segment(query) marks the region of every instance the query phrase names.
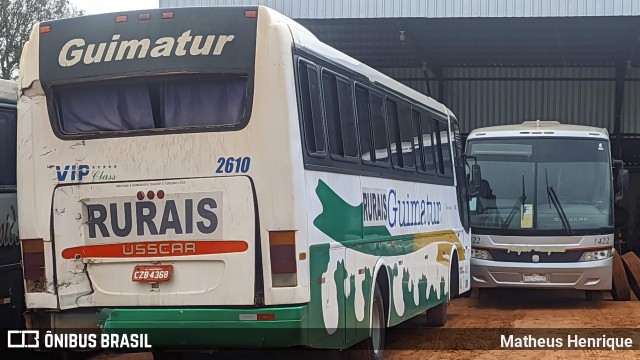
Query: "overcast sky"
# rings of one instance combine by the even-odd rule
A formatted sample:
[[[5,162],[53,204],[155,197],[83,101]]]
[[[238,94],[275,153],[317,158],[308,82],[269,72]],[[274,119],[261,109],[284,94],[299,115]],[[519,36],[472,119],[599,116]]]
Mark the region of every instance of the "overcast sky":
[[[85,11],[86,14],[94,14],[114,12],[133,10],[157,8],[159,7],[159,0],[70,0],[70,2],[80,9]]]

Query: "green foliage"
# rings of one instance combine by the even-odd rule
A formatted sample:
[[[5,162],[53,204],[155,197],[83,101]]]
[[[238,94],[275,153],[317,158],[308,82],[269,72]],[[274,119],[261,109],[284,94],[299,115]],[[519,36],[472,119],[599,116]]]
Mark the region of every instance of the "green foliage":
[[[18,68],[23,47],[29,37],[33,27],[37,22],[51,20],[80,16],[85,13],[71,4],[69,0],[0,0],[0,78],[5,79],[13,79],[17,78],[18,72]]]

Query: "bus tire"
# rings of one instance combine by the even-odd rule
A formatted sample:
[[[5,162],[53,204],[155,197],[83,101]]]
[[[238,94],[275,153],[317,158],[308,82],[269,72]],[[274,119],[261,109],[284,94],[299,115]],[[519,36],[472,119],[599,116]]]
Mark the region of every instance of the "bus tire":
[[[453,252],[452,255],[453,259],[451,263],[450,275],[449,288],[449,299],[453,300],[459,296],[459,277],[458,264],[457,253]]]
[[[426,310],[426,320],[427,326],[432,327],[440,327],[445,325],[447,321],[448,303],[446,299],[445,301],[430,309]]]
[[[348,358],[362,360],[384,360],[385,329],[386,327],[386,317],[383,297],[377,282],[375,283],[370,324],[371,335],[366,339],[356,346],[354,350],[350,352],[352,355]]]

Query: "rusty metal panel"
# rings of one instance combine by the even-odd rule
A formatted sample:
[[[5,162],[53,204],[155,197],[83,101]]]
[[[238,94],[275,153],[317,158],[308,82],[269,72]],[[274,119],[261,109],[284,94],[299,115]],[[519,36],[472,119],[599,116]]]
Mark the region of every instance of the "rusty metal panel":
[[[575,16],[625,16],[640,15],[640,0],[159,0],[160,7],[206,6],[225,5],[266,5],[292,18],[309,19],[338,18],[404,18],[408,17],[437,18],[464,17],[552,17]]]

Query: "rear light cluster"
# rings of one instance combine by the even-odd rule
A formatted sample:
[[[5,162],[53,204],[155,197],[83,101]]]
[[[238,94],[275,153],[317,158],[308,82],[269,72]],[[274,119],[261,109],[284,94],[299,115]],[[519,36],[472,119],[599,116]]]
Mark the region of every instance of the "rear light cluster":
[[[45,273],[44,239],[22,239],[21,241],[23,256],[24,279],[26,284],[26,292],[43,292],[46,290]]]
[[[145,199],[145,197],[150,200],[152,200],[155,198],[162,200],[165,196],[165,192],[162,190],[160,190],[154,193],[154,191],[150,190],[146,193],[142,191],[140,191],[136,194],[137,199],[141,201]]]
[[[243,13],[245,18],[257,18],[258,12],[257,10],[247,10]],[[161,19],[174,19],[174,11],[166,11],[161,13]],[[138,21],[146,21],[151,19],[151,13],[139,13],[138,16]],[[128,15],[118,15],[114,18],[116,23],[124,23],[128,21]],[[40,34],[49,33],[51,30],[51,25],[42,25],[39,30]]]
[[[290,287],[297,286],[297,267],[296,256],[295,231],[271,231],[269,234],[269,245],[271,265],[272,283],[273,287]]]
[[[138,21],[143,21],[150,20],[151,18],[151,14],[149,13],[142,13],[138,14]],[[115,19],[116,24],[117,23],[121,23],[129,21],[128,20],[128,15],[117,15]],[[162,12],[161,17],[161,19],[173,19],[174,17],[174,12],[170,11],[172,12]]]
[[[242,321],[272,321],[276,320],[275,314],[273,313],[258,314],[254,313],[249,313],[251,314],[240,314],[239,316],[239,320]]]

